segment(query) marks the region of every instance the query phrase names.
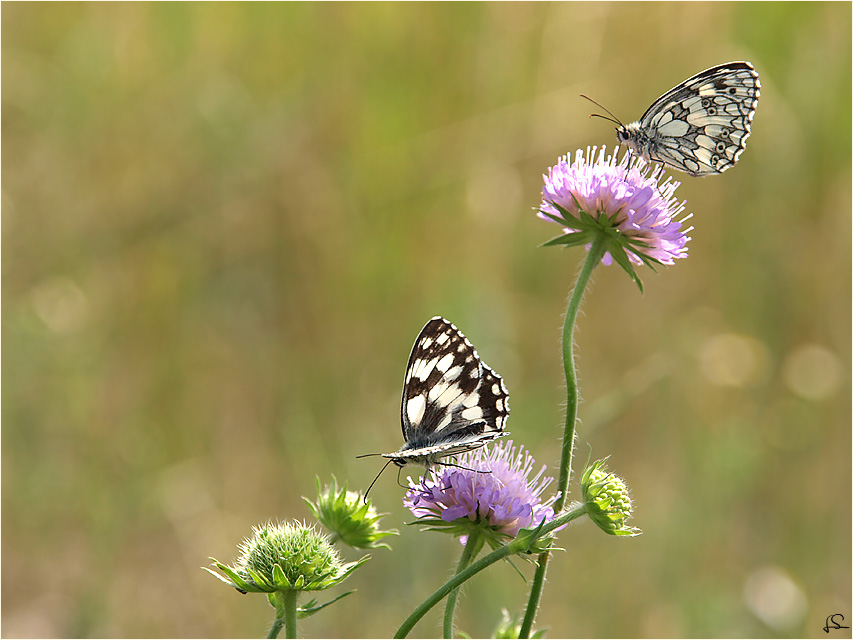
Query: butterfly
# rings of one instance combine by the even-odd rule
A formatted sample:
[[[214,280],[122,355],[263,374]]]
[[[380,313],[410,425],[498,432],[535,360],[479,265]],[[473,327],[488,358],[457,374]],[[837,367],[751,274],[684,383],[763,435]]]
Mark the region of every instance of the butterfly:
[[[397,452],[377,454],[389,459],[382,471],[392,462],[401,468],[410,463],[429,467],[440,462],[442,458],[478,448],[495,439],[509,434],[504,430],[509,413],[509,394],[501,377],[482,361],[472,344],[458,328],[443,317],[437,316],[429,320],[419,334],[412,349],[405,372],[401,406],[401,423],[405,443]]]
[[[650,106],[639,120],[625,125],[603,106],[612,119],[598,114],[592,114],[617,123],[616,133],[618,142],[626,144],[634,153],[648,160],[660,163],[694,176],[718,175],[734,165],[745,148],[760,93],[759,76],[750,62],[739,61],[718,65],[694,75],[662,95]]]

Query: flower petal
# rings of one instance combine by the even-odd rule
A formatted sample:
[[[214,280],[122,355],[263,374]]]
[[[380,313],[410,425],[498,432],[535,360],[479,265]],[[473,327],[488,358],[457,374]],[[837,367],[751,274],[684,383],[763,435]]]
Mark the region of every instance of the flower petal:
[[[685,204],[676,200],[674,194],[680,183],[667,178],[662,181],[664,171],[658,166],[652,166],[643,159],[627,152],[617,161],[619,147],[609,156],[605,156],[605,148],[591,147],[585,152],[578,150],[572,162],[567,154],[548,170],[542,192],[543,200],[537,215],[544,220],[558,222],[568,215],[577,218],[577,223],[564,228],[564,233],[606,233],[609,225],[619,230],[616,236],[609,232],[607,250],[602,260],[607,265],[614,261],[613,252],[623,252],[633,264],[644,264],[644,258],[670,266],[675,259],[687,256],[688,229],[682,229],[685,219],[675,220],[684,210]]]

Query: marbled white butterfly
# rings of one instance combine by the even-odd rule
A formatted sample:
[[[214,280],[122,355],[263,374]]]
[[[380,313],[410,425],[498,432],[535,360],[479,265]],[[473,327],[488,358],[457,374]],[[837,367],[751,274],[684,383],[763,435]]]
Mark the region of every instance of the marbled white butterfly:
[[[605,108],[617,125],[616,132],[618,142],[626,144],[632,151],[646,159],[660,163],[695,176],[717,175],[733,166],[745,148],[760,93],[759,75],[748,61],[722,64],[703,71],[686,80],[660,97],[648,108],[639,121],[624,125]]]
[[[398,451],[379,455],[390,459],[383,469],[392,463],[401,468],[409,463],[420,464],[428,468],[442,458],[478,448],[493,440],[509,434],[504,429],[509,413],[509,395],[501,377],[481,360],[475,348],[457,327],[442,317],[436,316],[428,321],[415,341],[405,373],[401,407],[401,422],[405,443]]]

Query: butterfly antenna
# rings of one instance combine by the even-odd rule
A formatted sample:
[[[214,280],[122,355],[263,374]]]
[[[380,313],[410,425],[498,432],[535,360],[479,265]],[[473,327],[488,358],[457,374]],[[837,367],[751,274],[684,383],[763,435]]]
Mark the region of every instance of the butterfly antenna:
[[[606,120],[613,122],[621,126],[624,126],[622,122],[611,112],[605,107],[585,94],[580,94],[581,97],[586,99],[602,109],[607,112],[610,116],[609,118],[603,115],[599,114],[590,114],[590,117],[599,117]]]
[[[394,459],[389,459],[371,483],[368,488],[363,497],[363,501],[366,505],[367,501],[367,497],[370,491],[378,479],[390,463],[392,463]],[[374,455],[381,455],[379,454],[365,454],[363,455],[357,456],[357,458],[366,457]]]
[[[484,473],[488,474],[493,472],[490,470],[479,470],[470,468],[457,464],[448,462],[440,461],[436,461],[435,465],[436,464],[442,466],[448,466],[462,469],[467,471],[479,473]]]

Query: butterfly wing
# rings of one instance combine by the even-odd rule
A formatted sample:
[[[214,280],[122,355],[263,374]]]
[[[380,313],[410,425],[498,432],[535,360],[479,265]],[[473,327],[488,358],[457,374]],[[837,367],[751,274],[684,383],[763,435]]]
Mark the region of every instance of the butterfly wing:
[[[428,465],[439,458],[479,447],[491,440],[506,435],[504,429],[509,412],[509,396],[501,377],[482,362],[476,350],[458,328],[444,318],[436,316],[426,323],[415,342],[406,369],[401,407],[401,421],[405,445],[397,452],[383,456],[393,458],[399,465],[410,461]]]
[[[705,70],[686,80],[656,100],[647,110],[634,129],[641,138],[635,149],[649,159],[672,167],[694,176],[703,176],[721,173],[734,165],[745,148],[760,93],[758,74],[749,62],[731,62]]]

